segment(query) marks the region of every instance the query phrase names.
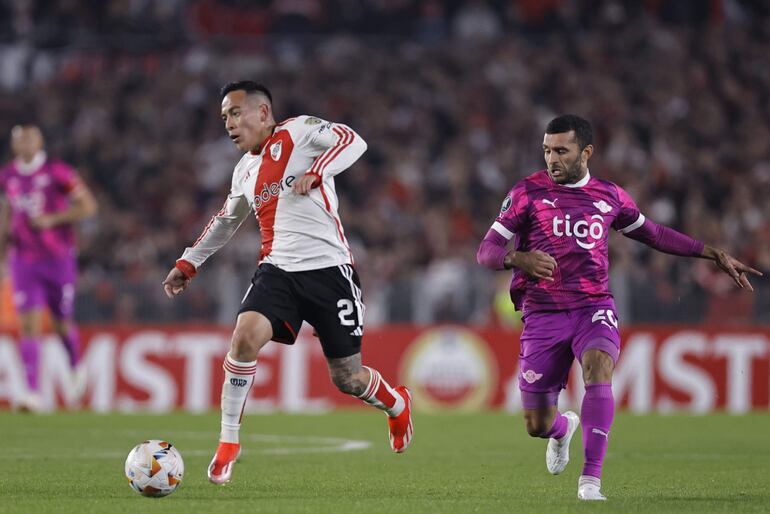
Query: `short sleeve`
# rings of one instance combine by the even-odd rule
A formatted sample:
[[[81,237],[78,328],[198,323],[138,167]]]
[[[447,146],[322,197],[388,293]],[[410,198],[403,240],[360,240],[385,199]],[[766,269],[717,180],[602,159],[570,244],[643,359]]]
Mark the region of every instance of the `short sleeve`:
[[[641,226],[644,222],[645,218],[633,200],[627,192],[619,186],[615,185],[618,197],[619,207],[619,212],[612,224],[614,229],[624,234],[632,231]]]
[[[69,193],[76,189],[80,184],[80,180],[77,174],[73,168],[63,163],[55,163],[57,164],[53,167],[52,176],[57,188],[65,192]]]
[[[517,184],[508,194],[503,201],[499,214],[491,228],[510,241],[515,233],[521,231],[527,219],[527,208],[529,202],[523,184]]]

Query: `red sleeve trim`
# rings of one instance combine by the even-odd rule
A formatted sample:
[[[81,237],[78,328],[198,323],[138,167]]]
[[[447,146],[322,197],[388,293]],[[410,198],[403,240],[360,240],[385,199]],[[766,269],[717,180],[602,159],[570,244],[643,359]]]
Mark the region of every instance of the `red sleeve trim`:
[[[175,264],[176,268],[181,271],[185,278],[191,279],[197,275],[197,270],[193,264],[183,259],[178,259]]]
[[[314,177],[315,179],[311,187],[312,188],[317,188],[321,183],[321,176],[315,172],[309,171],[305,173],[305,175],[309,175]]]

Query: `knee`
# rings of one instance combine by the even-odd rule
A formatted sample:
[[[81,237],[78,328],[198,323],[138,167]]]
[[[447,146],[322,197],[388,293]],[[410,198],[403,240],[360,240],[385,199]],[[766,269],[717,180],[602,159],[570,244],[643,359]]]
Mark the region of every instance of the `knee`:
[[[236,328],[233,334],[231,342],[230,353],[231,357],[238,361],[249,362],[255,360],[261,348],[267,343],[269,339],[265,339],[265,336],[257,331],[244,328]]]

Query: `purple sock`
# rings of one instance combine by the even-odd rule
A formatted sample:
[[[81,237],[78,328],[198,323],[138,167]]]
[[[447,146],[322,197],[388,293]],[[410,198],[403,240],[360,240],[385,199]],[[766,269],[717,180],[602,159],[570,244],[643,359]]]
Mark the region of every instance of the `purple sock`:
[[[80,345],[79,332],[77,328],[74,324],[71,324],[66,335],[61,339],[69,355],[71,367],[75,367],[78,363],[80,359]]]
[[[38,379],[39,357],[40,346],[39,342],[36,338],[28,337],[22,337],[20,340],[20,352],[24,365],[29,389],[32,391],[38,391]]]
[[[602,466],[608,442],[608,438],[614,415],[614,400],[610,384],[590,384],[585,386],[586,392],[582,403],[581,414],[581,424],[585,458],[582,474],[601,479]]]
[[[559,439],[566,435],[568,428],[568,423],[567,418],[557,411],[553,424],[549,431],[542,438],[552,438]]]

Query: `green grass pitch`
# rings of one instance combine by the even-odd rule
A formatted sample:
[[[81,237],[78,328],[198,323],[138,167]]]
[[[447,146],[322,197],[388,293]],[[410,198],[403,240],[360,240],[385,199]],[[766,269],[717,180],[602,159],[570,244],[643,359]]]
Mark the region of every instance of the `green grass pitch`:
[[[595,512],[730,512],[770,512],[770,415],[764,414],[736,417],[721,415],[697,416],[616,416],[604,469],[603,490],[610,500],[601,504],[579,502],[576,498],[576,483],[583,460],[579,432],[571,444],[572,461],[563,475],[549,476],[544,465],[545,441],[528,438],[519,414],[415,415],[415,439],[407,454],[395,455],[388,448],[384,415],[361,410],[317,415],[247,415],[241,432],[245,450],[229,485],[215,486],[207,482],[205,472],[218,436],[218,413],[200,416],[181,414],[157,415],[103,415],[80,413],[32,416],[0,412],[0,512],[38,513],[241,513],[416,513],[519,512],[528,513]],[[180,448],[187,470],[181,487],[169,497],[158,499],[140,497],[130,489],[122,473],[125,456],[135,444],[147,438],[166,438]]]

